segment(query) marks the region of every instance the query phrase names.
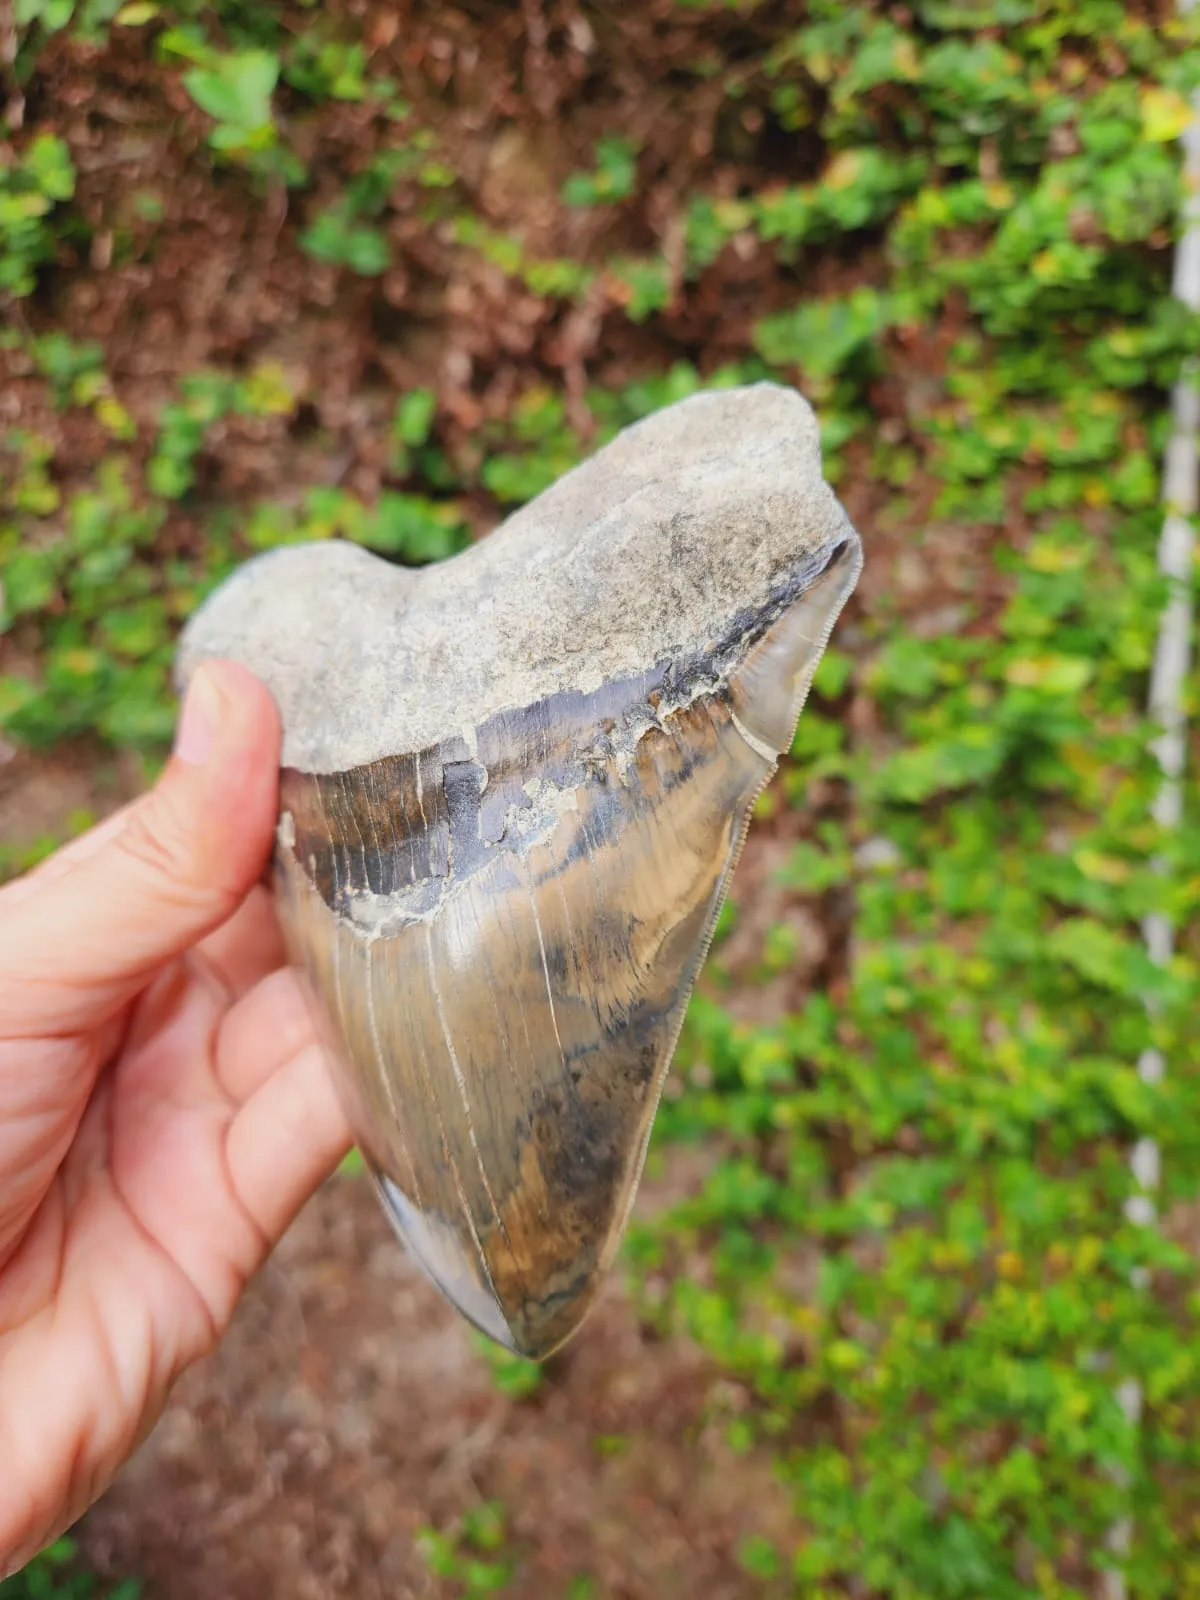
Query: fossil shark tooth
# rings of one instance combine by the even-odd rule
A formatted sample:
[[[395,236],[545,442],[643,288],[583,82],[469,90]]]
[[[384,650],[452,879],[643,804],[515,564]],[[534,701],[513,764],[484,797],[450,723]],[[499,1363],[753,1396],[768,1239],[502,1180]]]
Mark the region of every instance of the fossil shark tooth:
[[[578,1327],[621,1240],[679,1027],[756,798],[790,741],[812,674],[861,566],[860,542],[822,476],[816,419],[797,393],[766,384],[697,395],[636,424],[463,555],[417,571],[396,568],[344,542],[288,548],[249,562],[208,601],[185,630],[178,676],[213,654],[239,659],[265,679],[280,705],[285,732],[275,876],[291,956],[309,975],[336,1050],[341,1091],[387,1213],[427,1273],[469,1320],[508,1348],[541,1359]]]

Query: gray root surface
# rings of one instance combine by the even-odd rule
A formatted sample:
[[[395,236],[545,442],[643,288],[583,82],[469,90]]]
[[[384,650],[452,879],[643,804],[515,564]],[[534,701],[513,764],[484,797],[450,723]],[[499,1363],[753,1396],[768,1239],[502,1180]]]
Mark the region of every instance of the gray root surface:
[[[396,567],[345,541],[285,548],[249,561],[205,603],[184,631],[176,674],[181,688],[202,658],[236,659],[264,679],[281,709],[284,765],[314,773],[344,771],[398,752],[418,751],[459,733],[470,746],[474,729],[494,714],[567,690],[586,692],[679,658],[727,632],[741,614],[759,609],[806,561],[854,532],[822,475],[818,426],[812,410],[794,390],[764,383],[698,394],[633,425],[513,516],[487,539],[447,561],[414,571]]]

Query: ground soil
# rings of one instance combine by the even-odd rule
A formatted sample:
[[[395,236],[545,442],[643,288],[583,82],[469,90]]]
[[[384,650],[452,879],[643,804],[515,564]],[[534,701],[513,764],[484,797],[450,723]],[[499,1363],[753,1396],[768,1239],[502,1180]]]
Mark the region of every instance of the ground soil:
[[[578,1574],[591,1574],[595,1595],[618,1600],[728,1600],[771,1592],[746,1577],[736,1561],[737,1544],[751,1533],[786,1536],[789,1513],[766,1456],[732,1456],[723,1422],[740,1400],[691,1344],[653,1338],[640,1326],[616,1278],[577,1339],[550,1364],[540,1390],[520,1401],[501,1396],[461,1320],[424,1281],[392,1236],[365,1179],[338,1178],[316,1196],[251,1289],[219,1351],[184,1380],[154,1434],[81,1528],[83,1550],[104,1573],[143,1575],[147,1600],[316,1600],[454,1596],[462,1591],[430,1576],[414,1544],[422,1525],[444,1526],[479,1499],[503,1499],[518,1570],[507,1592],[534,1600],[561,1600]],[[652,1206],[693,1179],[684,1157],[681,1169],[648,1184],[642,1204]]]

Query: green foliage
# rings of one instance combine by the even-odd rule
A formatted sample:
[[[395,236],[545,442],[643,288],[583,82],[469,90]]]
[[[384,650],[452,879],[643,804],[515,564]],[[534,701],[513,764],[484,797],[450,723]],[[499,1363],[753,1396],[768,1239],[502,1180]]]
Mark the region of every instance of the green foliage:
[[[671,302],[671,279],[667,263],[661,258],[618,257],[609,262],[609,274],[617,292],[617,298],[630,322],[643,323],[654,313],[668,308]]]
[[[102,346],[94,342],[76,343],[62,332],[52,332],[32,341],[31,352],[38,369],[51,385],[57,403],[60,407],[70,403],[85,403],[94,391],[91,379],[102,369],[104,353]]]
[[[562,198],[569,206],[588,206],[600,203],[624,200],[635,191],[637,171],[637,145],[631,140],[618,135],[599,139],[595,152],[595,167],[592,173],[574,173],[563,185]]]
[[[756,345],[766,361],[775,367],[797,366],[810,381],[831,378],[841,373],[898,318],[891,297],[865,286],[844,298],[810,301],[759,322],[755,332]]]
[[[739,1551],[740,1564],[748,1574],[760,1580],[767,1581],[780,1576],[783,1566],[778,1550],[770,1541],[761,1536],[753,1536],[743,1541]]]
[[[303,247],[317,260],[345,267],[364,277],[378,276],[387,270],[390,258],[386,239],[378,229],[356,222],[352,211],[345,203],[320,213],[303,237]]]
[[[155,752],[168,740],[174,719],[169,673],[176,627],[207,590],[229,572],[240,556],[290,540],[344,537],[410,565],[446,558],[467,543],[467,528],[455,501],[385,488],[371,507],[344,489],[315,487],[301,492],[291,508],[272,501],[243,508],[234,525],[222,504],[207,503],[207,532],[191,554],[155,559],[155,545],[174,502],[197,499],[195,478],[212,428],[231,419],[264,420],[288,416],[296,404],[282,368],[265,362],[243,376],[209,370],[185,378],[178,398],[164,405],[140,479],[130,458],[114,454],[103,464],[94,482],[65,496],[51,472],[52,448],[46,440],[14,430],[0,442],[0,635],[36,632],[38,671],[0,673],[0,730],[29,744],[42,745],[89,730],[106,740]],[[115,439],[125,438],[133,427],[96,364],[96,350],[53,334],[33,343],[31,353],[63,406],[87,404],[110,421]],[[423,441],[432,423],[432,396],[418,389],[404,398],[396,414],[400,443]]]
[[[0,840],[0,883],[6,882],[30,870],[70,840],[93,826],[96,819],[91,811],[80,809],[70,814],[62,831],[47,831],[27,840],[17,841]]]
[[[168,29],[158,41],[164,60],[193,62],[181,78],[194,103],[215,122],[207,142],[219,158],[261,176],[279,178],[294,185],[304,181],[303,166],[281,140],[274,108],[274,96],[281,74],[281,60],[276,50],[254,47],[225,51],[212,46],[199,26],[188,24]]]
[[[242,150],[274,141],[271,98],[279,76],[279,61],[267,51],[244,51],[215,59],[211,66],[194,68],[184,74],[184,82],[196,103],[218,123],[210,141],[216,150]]]
[[[70,1539],[62,1538],[13,1577],[0,1582],[0,1600],[137,1600],[142,1590],[139,1583],[129,1580],[112,1587],[102,1586],[94,1575],[80,1567],[75,1544]]]
[[[390,428],[388,459],[389,470],[395,477],[404,477],[423,466],[428,470],[438,471],[436,453],[425,448],[429,443],[437,405],[436,395],[428,388],[416,388],[401,396],[397,401]]]
[[[24,297],[33,291],[37,267],[54,258],[55,247],[50,218],[55,206],[72,198],[75,185],[75,170],[66,141],[48,132],[35,135],[14,164],[0,170],[0,305],[9,297]]]
[[[417,1548],[431,1574],[450,1583],[457,1600],[476,1600],[480,1597],[499,1593],[508,1587],[516,1573],[516,1561],[505,1549],[508,1537],[504,1507],[499,1501],[487,1501],[471,1506],[447,1532],[426,1527],[417,1534]]]
[[[102,37],[108,25],[122,5],[122,0],[13,0],[13,19],[21,46],[17,55],[16,65],[19,75],[23,77],[37,51],[56,35],[69,27],[74,35],[90,42]]]
[[[318,213],[300,238],[301,247],[316,259],[348,268],[363,277],[376,277],[387,271],[391,258],[387,238],[381,226],[398,186],[405,184],[433,191],[451,186],[454,175],[430,153],[435,142],[428,130],[414,130],[401,145],[380,151],[357,176],[350,180],[338,201]]]
[[[923,155],[867,147],[842,149],[829,163],[817,182],[777,187],[746,198],[715,200],[701,194],[690,201],[687,219],[687,241],[690,272],[693,277],[713,262],[730,240],[751,230],[764,241],[778,241],[781,260],[795,260],[801,246],[835,239],[839,234],[864,229],[887,221],[901,200],[918,191],[929,166]]]
[[[362,42],[348,42],[329,37],[324,38],[315,30],[303,34],[297,39],[284,68],[284,76],[289,84],[318,101],[328,98],[350,101],[364,101],[372,89],[366,77],[367,56]]]
[[[474,1348],[487,1365],[496,1388],[502,1393],[514,1399],[526,1398],[538,1392],[543,1387],[544,1369],[536,1363],[509,1352],[484,1335],[472,1332],[471,1339]]]
[[[923,632],[885,610],[865,660],[833,657],[802,720],[783,789],[800,800],[818,778],[849,784],[854,804],[840,831],[825,823],[792,851],[781,879],[802,898],[854,893],[855,957],[836,1005],[822,993],[763,1026],[736,1024],[704,994],[692,1004],[679,1055],[686,1093],[663,1106],[658,1138],[717,1139],[727,1148],[698,1197],[634,1233],[632,1265],[670,1283],[666,1316],[757,1392],[758,1413],[733,1425],[734,1443],[773,1438],[801,1521],[791,1568],[804,1593],[942,1600],[1093,1593],[1073,1572],[1106,1564],[1105,1532],[1133,1498],[1139,1532],[1128,1580],[1140,1597],[1193,1592],[1195,1540],[1156,1511],[1164,1472],[1196,1472],[1194,1261],[1174,1244],[1125,1220],[1130,1142],[1158,1139],[1172,1196],[1191,1195],[1198,1099],[1187,1047],[1197,1016],[1196,970],[1186,955],[1162,972],[1146,960],[1136,920],[1178,895],[1149,869],[1164,841],[1147,821],[1155,780],[1139,710],[1162,593],[1153,569],[1163,388],[1198,345],[1195,324],[1129,247],[1170,226],[1179,195],[1176,159],[1162,141],[1179,131],[1179,101],[1126,80],[1085,98],[1043,82],[1047,26],[1019,7],[1004,40],[919,37],[863,8],[816,7],[811,27],[775,51],[771,64],[797,126],[816,115],[831,153],[822,184],[735,202],[692,202],[692,259],[707,262],[738,231],[807,242],[831,222],[823,197],[843,151],[856,162],[882,101],[921,140],[901,175],[884,136],[874,171],[895,175],[836,227],[884,226],[887,280],[770,314],[754,330],[757,351],[848,417],[869,415],[869,393],[912,331],[964,301],[974,318],[933,394],[903,417],[909,457],[874,437],[874,470],[903,487],[918,461],[965,553],[1002,576],[1007,597],[990,630]],[[1181,61],[1140,22],[1099,6],[1073,9],[1073,29],[1117,28],[1146,71],[1178,74]],[[849,745],[829,703],[854,688],[880,707],[886,736],[867,749]],[[1126,1422],[1115,1387],[1136,1376],[1149,1400],[1140,1432]],[[1142,1085],[1133,1064],[1154,1043],[1173,1064],[1164,1086]],[[764,930],[763,977],[789,961],[788,928]],[[1076,125],[1080,153],[1046,159],[1051,128]],[[711,1263],[706,1283],[671,1275],[676,1251]],[[797,1257],[816,1275],[811,1296],[783,1288]],[[974,173],[980,137],[997,140],[995,177]],[[763,1579],[775,1572],[767,1548],[749,1545],[742,1562]],[[1019,554],[1002,532],[1016,513],[1033,520]],[[922,7],[928,26],[959,27],[950,7]],[[813,77],[830,90],[823,112],[802,91]],[[1190,831],[1172,847],[1176,861],[1195,851]],[[924,146],[935,174],[916,187]]]
[[[554,299],[580,299],[596,279],[595,269],[577,260],[533,257],[529,255],[519,241],[496,231],[473,215],[462,213],[455,216],[453,224],[455,237],[463,246],[475,251],[506,274],[522,282],[536,295]]]
[[[168,564],[159,574],[145,561],[161,522],[161,513],[135,505],[124,464],[115,456],[106,466],[95,489],[75,493],[64,507],[57,534],[22,541],[15,528],[0,523],[0,566],[4,573],[4,609],[0,617],[0,633],[20,625],[27,618],[57,618],[45,628],[40,677],[0,675],[0,725],[32,744],[93,728],[114,741],[148,745],[162,742],[170,733],[171,714],[163,699],[170,652],[171,622],[189,602],[180,566]],[[42,504],[55,512],[60,500],[55,489]]]
[[[218,371],[201,371],[184,378],[179,401],[167,404],[160,413],[157,437],[146,471],[146,486],[151,493],[169,499],[180,499],[195,483],[195,460],[203,450],[210,428],[229,416],[262,417],[285,415],[293,409],[295,403],[282,368],[266,362],[241,379]]]

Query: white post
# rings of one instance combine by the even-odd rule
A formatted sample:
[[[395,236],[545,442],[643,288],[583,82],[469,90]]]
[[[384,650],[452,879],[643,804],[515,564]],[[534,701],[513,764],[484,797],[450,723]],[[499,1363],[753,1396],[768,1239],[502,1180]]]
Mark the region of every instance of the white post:
[[[1195,361],[1187,362],[1172,393],[1172,432],[1165,458],[1163,484],[1165,515],[1158,552],[1158,568],[1171,587],[1160,621],[1149,695],[1149,714],[1163,730],[1153,745],[1162,778],[1153,808],[1154,819],[1165,830],[1175,829],[1181,820],[1187,731],[1183,695],[1190,664],[1193,617],[1192,573],[1194,558],[1194,532],[1191,520],[1198,510],[1200,407],[1200,370]],[[1192,311],[1200,311],[1200,94],[1192,100],[1192,119],[1182,136],[1185,192],[1182,213],[1183,229],[1175,251],[1172,294]],[[1156,1139],[1138,1139],[1131,1154],[1131,1170],[1139,1189],[1126,1204],[1127,1217],[1134,1222],[1151,1226],[1157,1218],[1156,1194],[1160,1183],[1160,1151]],[[1150,959],[1162,966],[1170,963],[1174,948],[1174,932],[1167,914],[1155,911],[1143,920],[1143,934]],[[1117,1396],[1132,1428],[1140,1424],[1143,1396],[1136,1378],[1121,1383]],[[1138,1060],[1138,1076],[1149,1085],[1161,1082],[1166,1066],[1161,1050],[1148,1047]],[[1130,1552],[1133,1534],[1132,1517],[1125,1516],[1110,1530],[1109,1547],[1121,1556]],[[1107,1573],[1104,1600],[1127,1600],[1127,1586],[1123,1573]],[[1179,10],[1189,11],[1197,0],[1179,0]],[[1148,1008],[1153,1016],[1156,1004],[1148,1000]],[[1154,863],[1163,872],[1164,861]]]

